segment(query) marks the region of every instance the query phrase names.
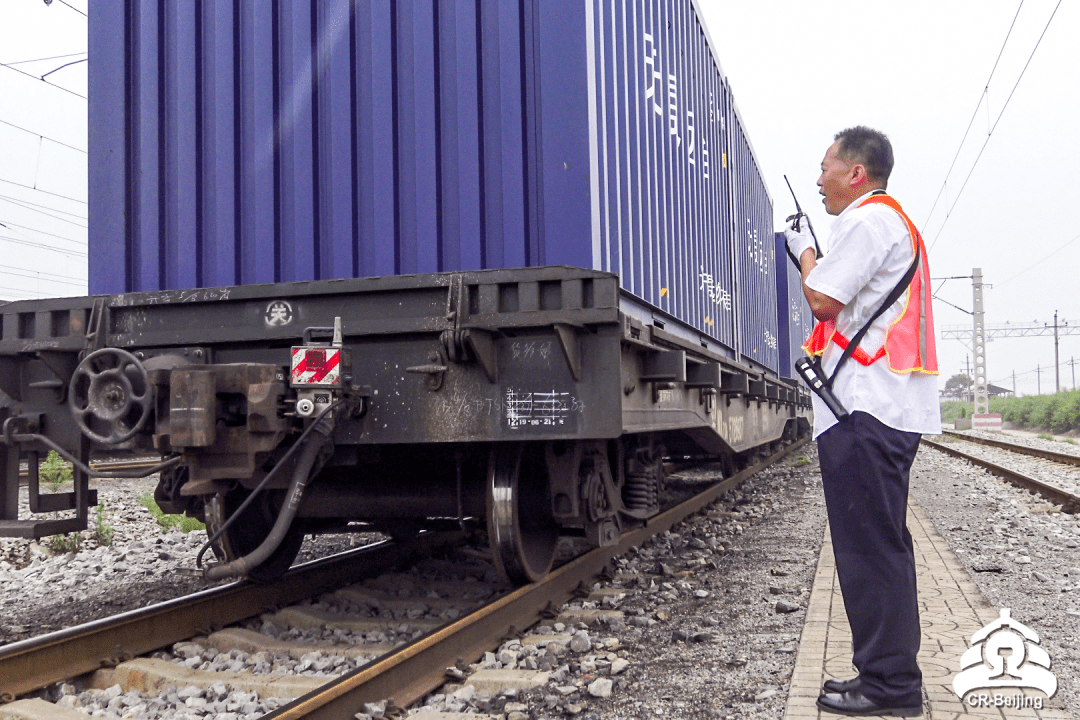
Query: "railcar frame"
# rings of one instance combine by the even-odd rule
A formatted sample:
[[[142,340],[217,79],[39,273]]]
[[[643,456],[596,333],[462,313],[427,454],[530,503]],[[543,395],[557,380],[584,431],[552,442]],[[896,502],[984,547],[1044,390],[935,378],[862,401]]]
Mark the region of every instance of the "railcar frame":
[[[167,512],[186,512],[207,522],[220,562],[207,572],[210,577],[277,575],[289,566],[306,532],[345,530],[362,522],[398,536],[415,532],[436,519],[476,523],[486,529],[497,567],[508,580],[533,581],[549,570],[559,534],[583,534],[594,546],[615,543],[621,529],[657,514],[665,457],[706,456],[722,458],[732,472],[763,453],[809,432],[810,401],[805,388],[735,361],[711,340],[625,291],[612,273],[558,266],[153,292],[18,302],[4,306],[0,351],[0,468],[0,534],[34,538],[86,528],[88,507],[96,503],[88,461],[97,454],[149,453],[162,456],[156,499]],[[69,493],[42,493],[37,461],[52,448],[75,462],[75,488]],[[19,463],[28,462],[32,518],[18,517]],[[294,359],[312,351],[310,373]],[[73,509],[74,518],[40,516]]]

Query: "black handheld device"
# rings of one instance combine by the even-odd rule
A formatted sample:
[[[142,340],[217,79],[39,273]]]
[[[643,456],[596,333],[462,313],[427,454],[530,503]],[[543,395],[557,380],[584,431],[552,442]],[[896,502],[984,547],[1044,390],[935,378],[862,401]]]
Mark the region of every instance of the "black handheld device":
[[[832,392],[830,385],[821,375],[816,364],[807,357],[800,357],[794,363],[795,369],[815,394],[819,396],[839,421],[846,421],[850,415]]]

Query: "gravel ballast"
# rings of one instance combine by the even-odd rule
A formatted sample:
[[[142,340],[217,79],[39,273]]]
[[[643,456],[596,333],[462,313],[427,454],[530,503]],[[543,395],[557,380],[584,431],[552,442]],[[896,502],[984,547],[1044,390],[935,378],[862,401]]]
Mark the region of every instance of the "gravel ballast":
[[[49,549],[50,538],[34,541],[15,538],[0,538],[0,645],[143,607],[209,588],[196,569],[196,555],[207,539],[205,531],[165,531],[139,499],[153,493],[156,479],[102,481],[98,486],[99,501],[104,509],[103,523],[112,532],[109,545],[100,544],[95,528],[98,508],[90,508],[90,529],[80,532],[81,548],[78,552],[55,552]],[[306,539],[297,562],[340,552],[361,542],[360,536],[325,536]],[[29,517],[26,487],[21,489],[21,517]],[[215,560],[212,551],[208,551],[203,562]]]
[[[815,449],[811,445],[802,454],[811,466],[796,458],[759,475],[716,505],[619,561],[618,570],[638,577],[597,586],[621,591],[610,607],[624,611],[626,620],[554,630],[589,633],[592,648],[582,653],[558,648],[547,660],[556,675],[542,687],[522,693],[469,694],[467,702],[455,686],[432,696],[416,712],[447,710],[501,713],[509,720],[571,716],[594,720],[629,720],[633,718],[782,718],[825,523],[825,513]],[[976,581],[987,600],[1038,632],[1052,659],[1060,688],[1049,706],[1073,710],[1080,706],[1074,681],[1080,656],[1070,642],[1080,635],[1080,556],[1077,552],[1080,528],[1073,517],[965,462],[923,448],[912,470],[911,496],[929,515]],[[499,654],[520,650],[511,642],[499,649]],[[498,666],[493,655],[476,667]],[[594,684],[606,675],[611,682],[601,687]]]
[[[935,451],[922,449],[912,473],[911,498],[927,510],[936,527],[973,578],[986,600],[997,608],[1010,608],[1012,617],[1038,633],[1041,647],[1049,653],[1059,688],[1051,706],[1067,708],[1075,714],[1080,707],[1080,690],[1075,679],[1080,676],[1080,649],[1075,642],[1080,636],[1080,523],[1077,516],[1063,514],[1041,498],[1009,484],[985,470]],[[1031,474],[1049,482],[1061,482],[1044,465]],[[1009,467],[1031,460],[1013,454]],[[1072,475],[1073,468],[1059,468],[1060,475]],[[1009,436],[1011,442],[1021,441]]]

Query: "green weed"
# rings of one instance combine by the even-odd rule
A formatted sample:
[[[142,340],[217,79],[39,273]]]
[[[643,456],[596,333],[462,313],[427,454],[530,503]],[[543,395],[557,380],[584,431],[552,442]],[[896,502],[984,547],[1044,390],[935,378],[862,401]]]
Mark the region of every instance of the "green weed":
[[[790,467],[795,468],[802,467],[808,465],[810,465],[814,462],[808,458],[798,458],[787,465]]]
[[[72,552],[78,552],[82,546],[82,537],[80,533],[70,533],[72,534],[55,535],[50,538],[48,545],[49,549],[58,554]]]
[[[63,484],[72,480],[72,464],[64,460],[55,450],[51,450],[39,469],[39,478],[43,481],[50,492],[57,492]]]
[[[103,501],[96,507],[93,531],[93,535],[96,542],[99,546],[107,546],[111,545],[114,534],[114,529],[107,521],[108,514]]]
[[[173,529],[178,529],[182,532],[187,533],[197,530],[205,530],[205,525],[197,519],[185,515],[167,514],[163,512],[154,500],[150,493],[145,493],[139,497],[139,501],[153,516],[158,525],[165,531],[169,531]]]
[[[194,531],[205,531],[205,524],[196,518],[181,514],[180,519],[179,527],[182,532],[187,533]]]

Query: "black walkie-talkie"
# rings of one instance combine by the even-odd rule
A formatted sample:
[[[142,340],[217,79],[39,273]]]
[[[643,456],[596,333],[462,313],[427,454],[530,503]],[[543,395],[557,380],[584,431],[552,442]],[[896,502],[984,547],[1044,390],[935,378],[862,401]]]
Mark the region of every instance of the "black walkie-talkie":
[[[800,357],[794,363],[795,369],[811,389],[816,394],[825,402],[828,408],[839,421],[846,421],[850,415],[833,393],[829,385],[818,371],[818,366],[807,357]]]

